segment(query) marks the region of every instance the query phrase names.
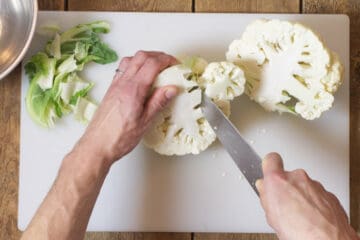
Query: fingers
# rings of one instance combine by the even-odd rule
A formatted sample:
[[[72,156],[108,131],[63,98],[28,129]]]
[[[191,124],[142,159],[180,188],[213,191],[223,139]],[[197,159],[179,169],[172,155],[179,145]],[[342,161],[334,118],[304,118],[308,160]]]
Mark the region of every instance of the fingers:
[[[118,68],[119,71],[116,71],[113,81],[113,84],[117,84],[115,83],[119,82],[125,71],[128,67],[132,59],[132,57],[123,57],[120,62]]]
[[[277,153],[270,153],[266,155],[262,163],[262,167],[264,176],[272,172],[275,172],[284,171],[283,162],[281,156]]]
[[[287,175],[292,175],[292,179],[296,180],[294,181],[303,182],[307,182],[311,180],[311,179],[307,173],[304,169],[296,169],[292,171]]]
[[[314,185],[318,192],[326,193],[326,191],[323,185],[319,182],[315,180],[312,180]]]
[[[179,62],[175,58],[171,56],[161,52],[156,52],[138,51],[133,58],[124,58],[120,64],[121,65],[121,70],[123,70],[122,68],[126,68],[124,73],[120,76],[122,81],[130,81],[134,83],[139,86],[139,99],[144,101],[152,84],[155,80],[157,75],[163,70],[168,67],[174,64],[176,64]]]
[[[283,162],[281,156],[277,153],[271,153],[267,154],[262,162],[262,168],[264,177],[269,174],[275,172],[280,172],[284,171]],[[262,179],[258,179],[255,184],[260,196],[262,196],[264,192],[264,180]]]
[[[138,51],[129,63],[129,64],[122,77],[124,79],[129,80],[133,77],[135,76],[135,75],[144,64],[147,59],[151,57],[155,57],[155,58],[161,55],[167,55],[161,52],[151,51]]]
[[[139,51],[132,57],[126,57],[122,58],[118,67],[120,71],[115,74],[113,83],[112,85],[120,83],[124,80],[133,81],[141,85],[140,89],[142,89],[140,99],[146,96],[151,84],[155,81],[157,75],[163,70],[169,66],[176,64],[178,64],[178,60],[172,56],[166,54],[162,52],[152,51]]]
[[[152,119],[155,115],[157,113],[163,109],[164,109],[167,104],[177,95],[178,91],[178,89],[174,86],[167,86],[160,88],[156,89],[148,101],[145,107],[144,116],[145,125],[146,124],[148,124]]]
[[[143,65],[136,74],[134,78],[134,81],[136,81],[140,83],[144,86],[144,91],[147,92],[149,87],[150,87],[155,80],[158,74],[163,70],[168,67],[172,65],[176,60],[175,58],[169,55],[162,54],[155,57],[150,57],[146,59]]]
[[[133,57],[124,57],[120,62],[119,66],[118,67],[119,70],[124,73],[128,67]]]
[[[347,223],[349,220],[344,208],[343,207],[339,200],[333,193],[326,191],[326,193],[329,199],[330,199],[329,203],[330,201],[331,208],[336,210],[337,212],[337,216],[342,217],[344,218]]]
[[[152,84],[156,79],[157,75],[163,70],[173,64],[177,63],[177,60],[173,57],[169,55],[162,53],[158,53],[150,52],[148,57],[146,59],[143,64],[140,68],[135,74],[131,81],[133,81],[140,86],[139,90],[139,97],[145,101],[145,97],[147,96]]]

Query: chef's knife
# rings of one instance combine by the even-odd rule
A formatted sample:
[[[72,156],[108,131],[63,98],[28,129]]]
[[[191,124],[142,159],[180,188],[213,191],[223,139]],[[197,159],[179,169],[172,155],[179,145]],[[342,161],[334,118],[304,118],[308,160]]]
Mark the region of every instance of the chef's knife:
[[[212,100],[203,94],[201,106],[206,119],[208,121],[222,144],[232,158],[258,196],[259,194],[255,185],[256,180],[262,178],[263,176],[261,165],[261,158],[243,138],[240,134],[237,129],[217,106],[212,101]]]

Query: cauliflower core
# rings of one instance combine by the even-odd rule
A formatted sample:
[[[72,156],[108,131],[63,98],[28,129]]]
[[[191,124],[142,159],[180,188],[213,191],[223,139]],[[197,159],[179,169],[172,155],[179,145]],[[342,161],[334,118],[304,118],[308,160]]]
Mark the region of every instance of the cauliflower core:
[[[166,69],[159,75],[154,85],[155,88],[167,85],[176,85],[180,90],[180,94],[160,113],[159,113],[146,133],[143,139],[145,145],[150,148],[161,154],[168,155],[174,155],[197,154],[206,149],[216,139],[216,135],[204,117],[200,105],[202,92],[196,82],[189,77],[192,73],[191,69],[181,65],[177,65]],[[215,101],[225,114],[230,113],[230,105],[228,101],[222,101]]]
[[[342,66],[337,57],[336,54],[327,49],[315,33],[306,27],[300,24],[277,20],[257,20],[248,26],[240,39],[232,41],[226,54],[227,60],[233,62],[239,66],[244,70],[247,83],[245,91],[251,98],[260,104],[266,109],[270,111],[289,112],[301,115],[304,119],[311,120],[320,117],[321,113],[329,109],[332,105],[334,99],[333,94],[341,83]]]

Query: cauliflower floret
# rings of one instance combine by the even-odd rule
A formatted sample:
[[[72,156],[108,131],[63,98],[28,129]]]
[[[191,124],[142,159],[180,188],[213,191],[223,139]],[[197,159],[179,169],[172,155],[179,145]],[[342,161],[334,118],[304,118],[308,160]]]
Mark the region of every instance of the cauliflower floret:
[[[257,20],[248,26],[242,36],[239,40],[234,40],[230,45],[226,56],[228,61],[232,61],[244,70],[247,83],[245,91],[251,98],[260,104],[266,109],[270,111],[289,112],[301,115],[304,119],[311,120],[320,117],[321,113],[329,109],[332,105],[334,99],[333,94],[341,83],[342,66],[335,54],[326,48],[317,35],[311,30],[300,24],[277,20]]]
[[[202,75],[199,79],[199,83],[202,88],[205,89],[205,94],[209,97],[213,99],[224,100],[232,100],[236,97],[241,95],[244,91],[245,79],[243,71],[237,66],[230,62],[214,62],[209,64],[205,69]]]
[[[159,113],[146,133],[143,139],[144,144],[150,148],[161,154],[168,155],[174,155],[197,154],[206,149],[209,145],[215,141],[216,135],[203,115],[200,105],[202,92],[197,83],[189,78],[192,72],[190,69],[182,65],[177,65],[166,69],[159,75],[153,87],[159,87],[167,85],[175,85],[181,90],[179,95],[160,113]],[[217,103],[224,112],[230,112],[230,105],[228,101],[217,101]]]

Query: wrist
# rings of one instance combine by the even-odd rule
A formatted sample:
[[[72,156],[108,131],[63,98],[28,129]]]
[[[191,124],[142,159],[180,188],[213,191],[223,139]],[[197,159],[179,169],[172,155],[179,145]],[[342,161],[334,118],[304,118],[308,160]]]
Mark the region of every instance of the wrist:
[[[81,137],[70,153],[70,154],[79,155],[85,155],[82,157],[86,159],[91,163],[97,162],[97,163],[103,165],[99,167],[110,168],[114,161],[113,160],[111,156],[105,147],[102,147],[102,144],[97,141],[95,136],[89,136],[86,134],[82,137]]]
[[[66,180],[70,184],[76,184],[79,189],[85,188],[83,189],[89,188],[90,190],[92,186],[102,182],[105,178],[110,169],[111,164],[103,155],[98,153],[92,149],[88,146],[83,144],[79,142],[79,143],[75,145],[71,152],[66,155],[62,163],[60,168],[59,177],[64,176]]]
[[[112,137],[110,135],[108,138],[104,138],[104,136],[100,136],[99,132],[90,131],[85,133],[74,147],[73,151],[77,151],[86,152],[90,155],[96,156],[98,160],[104,162],[102,163],[109,166],[110,168],[112,164],[121,158],[129,152],[128,148],[131,144],[125,141],[121,141],[116,144],[111,144],[114,142],[113,139],[108,139]]]
[[[107,174],[112,165],[112,161],[104,154],[95,147],[82,141],[79,141],[64,159],[64,163],[69,162],[69,164],[79,166],[79,171],[96,172],[100,175]]]

